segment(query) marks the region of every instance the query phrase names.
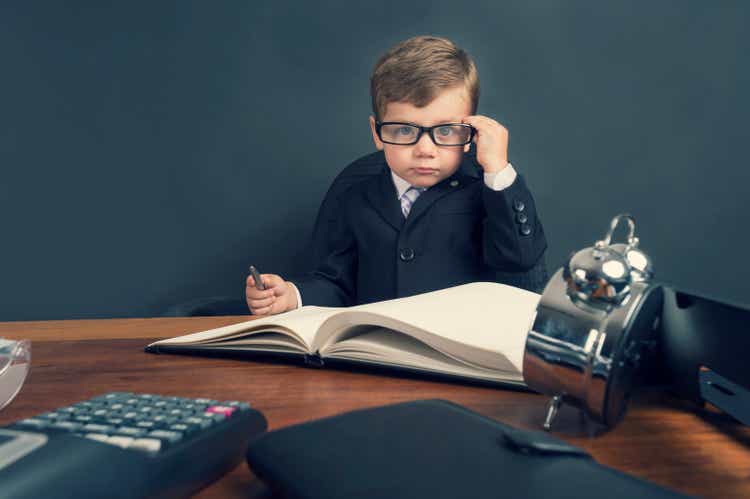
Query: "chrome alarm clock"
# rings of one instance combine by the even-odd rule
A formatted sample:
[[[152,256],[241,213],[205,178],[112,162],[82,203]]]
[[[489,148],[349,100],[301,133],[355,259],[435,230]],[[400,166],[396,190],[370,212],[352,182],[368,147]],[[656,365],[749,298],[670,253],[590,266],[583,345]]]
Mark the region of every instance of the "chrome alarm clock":
[[[579,407],[591,418],[608,426],[616,424],[624,415],[630,394],[635,385],[646,354],[656,346],[656,333],[663,300],[662,288],[653,282],[653,266],[651,260],[639,247],[639,241],[635,234],[635,221],[631,215],[621,214],[614,217],[604,238],[593,245],[572,254],[564,266],[553,275],[543,292],[532,329],[528,334],[523,364],[524,381],[531,389],[552,396],[544,424],[545,429],[550,429],[560,405],[566,403]],[[627,243],[612,243],[613,232],[622,220],[628,223]]]

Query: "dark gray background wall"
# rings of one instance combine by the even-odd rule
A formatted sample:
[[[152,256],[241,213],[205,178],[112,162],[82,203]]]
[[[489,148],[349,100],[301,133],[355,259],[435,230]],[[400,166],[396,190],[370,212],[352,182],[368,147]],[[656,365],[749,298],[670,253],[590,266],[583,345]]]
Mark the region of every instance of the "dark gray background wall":
[[[679,287],[750,305],[748,174],[749,2],[452,1],[435,0],[428,2],[118,2],[3,2],[0,6],[0,320],[154,316],[176,303],[203,296],[230,295],[242,298],[246,266],[252,262],[265,272],[288,274],[300,271],[315,212],[330,181],[349,161],[373,150],[367,125],[369,72],[378,56],[392,44],[419,33],[447,36],[473,54],[479,67],[483,91],[479,111],[504,123],[511,132],[510,160],[528,177],[550,242],[549,268],[558,268],[568,253],[601,238],[613,214],[627,210],[636,217],[643,248],[652,254],[659,277]]]

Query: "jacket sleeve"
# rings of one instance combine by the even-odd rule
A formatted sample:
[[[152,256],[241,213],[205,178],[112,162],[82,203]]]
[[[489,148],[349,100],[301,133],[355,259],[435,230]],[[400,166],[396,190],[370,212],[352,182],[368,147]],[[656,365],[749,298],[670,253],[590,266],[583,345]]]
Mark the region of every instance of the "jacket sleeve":
[[[497,281],[538,292],[542,290],[547,281],[546,265],[544,259],[547,244],[542,225],[537,214],[535,203],[522,175],[518,174],[512,185],[500,191],[495,191],[483,184],[482,189],[482,196],[487,215],[483,223],[483,260],[493,273]]]
[[[355,294],[357,259],[356,242],[349,228],[345,215],[346,211],[341,208],[339,200],[329,194],[322,205],[314,228],[311,249],[315,262],[313,271],[292,281],[299,288],[303,305],[332,306],[349,306],[353,304]]]

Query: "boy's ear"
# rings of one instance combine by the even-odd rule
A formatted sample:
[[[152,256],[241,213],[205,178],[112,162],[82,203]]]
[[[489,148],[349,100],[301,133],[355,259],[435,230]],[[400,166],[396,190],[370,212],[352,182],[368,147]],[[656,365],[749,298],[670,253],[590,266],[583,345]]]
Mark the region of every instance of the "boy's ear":
[[[376,131],[375,124],[375,118],[372,116],[369,117],[369,122],[374,143],[377,150],[383,150],[384,146],[382,142],[379,138]]]

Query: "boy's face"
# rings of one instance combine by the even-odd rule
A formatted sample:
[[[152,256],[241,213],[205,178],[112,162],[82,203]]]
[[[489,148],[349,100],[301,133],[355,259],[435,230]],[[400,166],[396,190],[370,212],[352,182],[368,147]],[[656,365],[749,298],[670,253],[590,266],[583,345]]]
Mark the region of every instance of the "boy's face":
[[[412,145],[399,145],[383,143],[378,137],[375,126],[375,119],[371,115],[370,122],[373,139],[378,150],[383,150],[388,165],[393,172],[413,186],[422,187],[430,187],[449,177],[458,169],[464,152],[469,150],[469,145],[461,146],[439,146],[434,143],[428,133],[423,133],[418,142]],[[420,108],[406,102],[392,102],[387,104],[385,114],[382,118],[381,122],[403,122],[427,127],[445,123],[461,123],[462,119],[471,114],[471,104],[464,85],[445,90],[426,106]]]

